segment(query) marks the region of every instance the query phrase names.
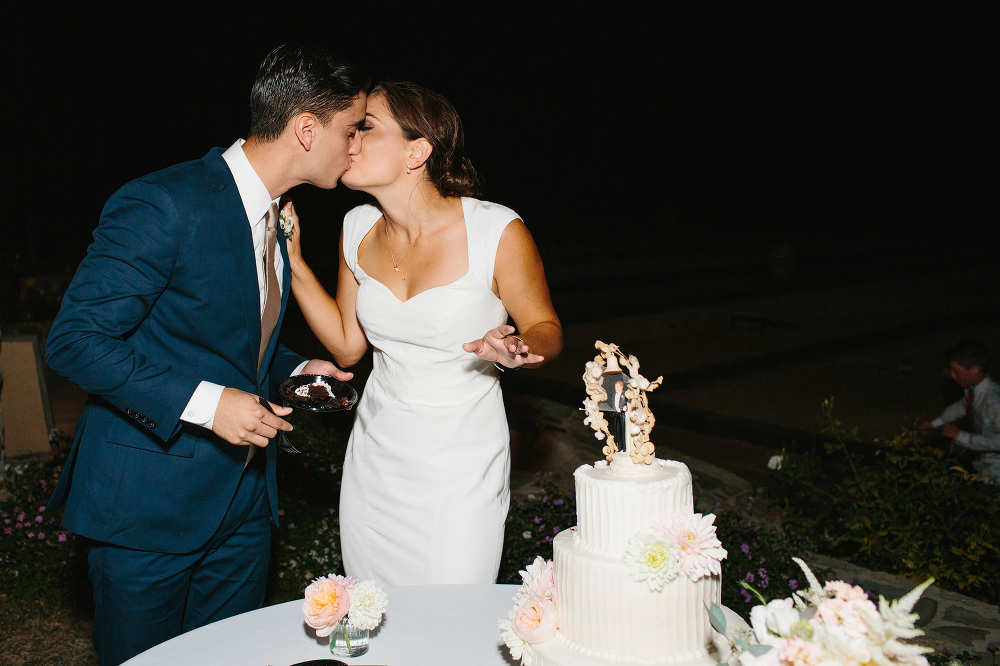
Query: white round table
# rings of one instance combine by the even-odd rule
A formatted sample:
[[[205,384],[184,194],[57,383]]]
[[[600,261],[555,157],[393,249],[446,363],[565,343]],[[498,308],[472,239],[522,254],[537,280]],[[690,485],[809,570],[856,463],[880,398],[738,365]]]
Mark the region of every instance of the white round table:
[[[355,658],[335,657],[349,664],[405,666],[410,665],[500,666],[515,664],[500,637],[496,621],[506,618],[519,585],[433,585],[386,588],[388,607],[381,625],[371,633],[369,653]],[[304,625],[301,599],[246,613],[210,624],[160,644],[125,662],[126,666],[169,666],[202,664],[216,666],[285,666],[312,659],[331,658],[327,638],[316,638],[315,631]]]

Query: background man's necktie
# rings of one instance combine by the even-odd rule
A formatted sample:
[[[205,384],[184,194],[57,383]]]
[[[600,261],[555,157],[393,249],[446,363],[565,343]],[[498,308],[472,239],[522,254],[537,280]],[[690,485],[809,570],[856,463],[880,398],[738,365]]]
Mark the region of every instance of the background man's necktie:
[[[265,239],[264,267],[265,285],[265,301],[261,321],[261,336],[258,363],[258,371],[259,373],[268,346],[280,314],[280,304],[281,296],[274,264],[274,254],[276,250],[276,245],[278,214],[278,204],[272,204],[265,217],[266,226]]]
[[[973,411],[973,401],[974,393],[972,389],[967,389],[966,398],[966,414],[968,418],[970,428],[973,433],[977,432],[976,422],[975,421]]]

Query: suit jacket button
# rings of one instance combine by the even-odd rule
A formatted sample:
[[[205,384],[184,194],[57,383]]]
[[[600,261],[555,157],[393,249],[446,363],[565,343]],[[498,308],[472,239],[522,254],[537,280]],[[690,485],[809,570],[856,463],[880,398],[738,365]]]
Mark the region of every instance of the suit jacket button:
[[[140,422],[144,424],[148,424],[149,423],[149,419],[147,417],[143,416],[139,419],[141,421]]]
[[[149,424],[148,424],[151,429],[156,429],[156,422],[154,421],[150,421]]]
[[[126,408],[125,411],[126,415],[131,416],[133,415],[133,410],[130,409],[132,408]]]

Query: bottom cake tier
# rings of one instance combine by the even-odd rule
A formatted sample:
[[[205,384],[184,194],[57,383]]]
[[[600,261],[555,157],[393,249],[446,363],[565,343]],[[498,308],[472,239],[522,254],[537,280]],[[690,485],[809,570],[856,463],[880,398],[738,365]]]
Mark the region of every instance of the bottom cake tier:
[[[553,640],[535,646],[538,655],[549,655],[536,663],[591,663],[587,658],[595,663],[680,664],[716,664],[710,653],[715,635],[709,620],[708,608],[711,603],[721,603],[720,577],[712,576],[693,581],[683,574],[667,583],[661,591],[650,590],[646,583],[633,581],[623,561],[588,552],[577,540],[575,528],[562,531],[554,540],[554,570],[561,629]],[[571,661],[558,661],[560,651],[572,656]]]

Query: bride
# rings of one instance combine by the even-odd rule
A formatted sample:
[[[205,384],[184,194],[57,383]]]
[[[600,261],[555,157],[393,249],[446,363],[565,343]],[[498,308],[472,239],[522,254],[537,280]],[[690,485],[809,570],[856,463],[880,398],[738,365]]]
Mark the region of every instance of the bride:
[[[341,180],[346,186],[372,194],[377,203],[358,207],[346,214],[340,241],[340,263],[336,299],[325,291],[301,256],[301,231],[291,203],[285,207],[295,226],[288,246],[293,292],[313,332],[343,368],[355,364],[372,343],[375,363],[359,404],[346,455],[340,501],[340,527],[345,574],[390,585],[496,582],[509,499],[509,436],[498,377],[499,369],[537,366],[558,356],[562,346],[562,328],[550,300],[541,260],[531,235],[517,214],[506,207],[474,199],[478,178],[464,151],[463,129],[457,113],[444,97],[412,83],[382,83],[368,97],[366,121],[352,150],[352,164]]]

